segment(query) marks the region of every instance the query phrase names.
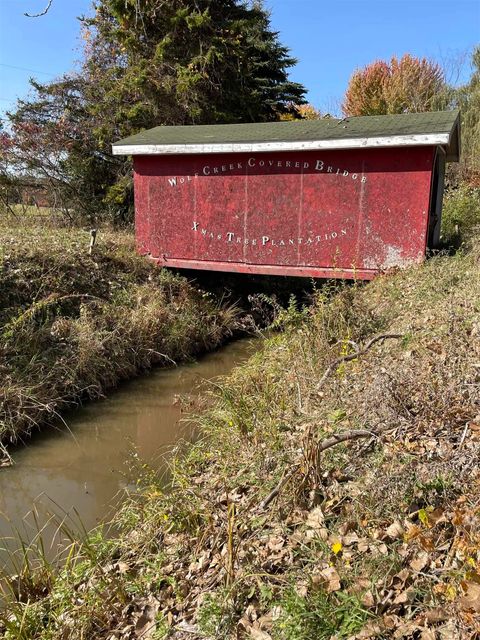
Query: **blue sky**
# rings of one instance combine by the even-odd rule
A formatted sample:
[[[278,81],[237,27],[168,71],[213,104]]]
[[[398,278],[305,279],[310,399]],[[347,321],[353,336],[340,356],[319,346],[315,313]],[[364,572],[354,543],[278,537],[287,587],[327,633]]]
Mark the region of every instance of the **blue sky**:
[[[350,76],[354,69],[363,66],[376,59],[385,59],[408,52],[418,56],[426,56],[450,64],[461,60],[474,45],[480,43],[480,0],[266,0],[266,6],[270,9],[273,28],[280,32],[280,40],[291,48],[292,54],[300,60],[291,73],[291,78],[304,84],[308,88],[308,100],[324,111],[335,113],[338,109]],[[71,69],[81,57],[78,16],[89,12],[91,0],[54,0],[50,12],[45,16],[35,19],[24,17],[25,10],[32,13],[43,10],[48,0],[0,0],[0,112],[13,107],[16,97],[25,97],[28,92],[28,78],[33,75],[43,82]],[[468,63],[461,68],[460,81],[468,78]]]

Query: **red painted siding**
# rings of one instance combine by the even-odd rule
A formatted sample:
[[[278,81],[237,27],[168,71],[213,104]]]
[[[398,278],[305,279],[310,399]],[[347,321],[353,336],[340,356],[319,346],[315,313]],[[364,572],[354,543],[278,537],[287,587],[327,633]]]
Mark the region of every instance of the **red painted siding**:
[[[434,155],[434,147],[401,148],[269,153],[160,156],[135,156],[134,164],[137,242],[140,252],[149,254],[163,264],[172,266],[252,273],[273,273],[308,276],[371,277],[378,271],[419,261],[425,256],[431,179]]]

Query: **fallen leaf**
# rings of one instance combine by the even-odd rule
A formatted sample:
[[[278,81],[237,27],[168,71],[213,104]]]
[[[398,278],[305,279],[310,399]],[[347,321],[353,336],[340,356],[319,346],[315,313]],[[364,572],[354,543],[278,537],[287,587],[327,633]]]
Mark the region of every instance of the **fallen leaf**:
[[[480,613],[480,584],[475,582],[469,581],[462,584],[462,587],[464,591],[464,595],[458,598],[458,603],[463,610],[473,610],[478,613]]]
[[[407,590],[400,592],[394,600],[393,603],[396,604],[406,604],[412,602],[414,598],[415,594],[415,593],[413,589],[407,589]]]
[[[358,551],[361,553],[365,553],[369,548],[369,544],[367,540],[365,539],[361,539],[358,543]]]
[[[412,569],[417,573],[421,571],[427,565],[429,561],[429,557],[428,553],[424,552],[420,552],[409,564]]]
[[[436,608],[426,612],[426,619],[427,623],[434,624],[445,621],[449,619],[449,613],[445,610],[440,608]]]
[[[344,545],[348,546],[357,543],[359,540],[358,535],[354,532],[350,532],[352,533],[349,533],[343,537],[343,541]]]
[[[270,630],[272,628],[273,620],[273,616],[272,612],[270,612],[258,618],[257,625],[258,623],[258,628],[264,631],[266,630]]]
[[[433,526],[440,522],[445,522],[446,520],[443,509],[439,508],[438,508],[427,514],[429,515],[428,516],[428,521],[431,526]]]
[[[306,521],[306,526],[311,529],[318,530],[323,528],[325,519],[321,507],[317,507],[310,511]]]
[[[375,605],[375,601],[372,592],[369,590],[365,592],[361,598],[361,603],[366,607],[370,608],[374,606]]]
[[[416,525],[408,522],[407,526],[407,530],[405,535],[405,539],[408,541],[412,540],[419,536],[420,532],[421,534],[421,529]]]
[[[337,591],[341,588],[340,577],[338,573],[334,567],[327,567],[317,574],[320,579],[320,581],[324,583],[327,593]],[[318,580],[314,580],[315,582]]]
[[[415,632],[418,631],[418,626],[413,622],[402,622],[397,628],[393,635],[394,640],[399,640],[405,638],[409,639],[413,637]]]
[[[428,514],[426,510],[422,508],[418,512],[418,516],[423,525],[428,526],[429,522]]]
[[[369,640],[380,637],[383,630],[381,625],[377,622],[372,621],[367,623],[359,633],[355,636],[354,636],[356,640]]]
[[[352,591],[355,593],[360,593],[369,589],[371,584],[371,580],[367,578],[363,578],[359,577],[352,586]]]
[[[435,549],[435,545],[432,540],[428,537],[424,535],[419,535],[418,538],[419,543],[425,551],[434,551]]]
[[[405,532],[403,527],[399,521],[395,520],[385,531],[386,535],[393,540],[396,539],[402,538]]]
[[[441,640],[459,640],[458,628],[453,620],[449,620],[446,624],[441,627],[437,629],[439,636]]]
[[[388,614],[383,616],[383,623],[386,629],[392,630],[398,627],[401,623],[401,619],[397,616],[392,614]]]
[[[249,630],[250,638],[253,640],[272,640],[272,639],[271,635],[264,631],[260,629],[256,628],[252,628]]]
[[[398,590],[402,589],[410,576],[408,569],[404,568],[398,573],[393,576],[391,583],[394,588]]]
[[[422,613],[416,618],[416,622],[420,625],[431,624],[437,624],[449,619],[449,614],[442,608],[434,608]]]
[[[151,596],[145,604],[144,604],[142,612],[136,623],[135,630],[136,638],[143,640],[151,638],[156,630],[156,624],[155,620],[159,607],[159,601],[152,597]]]
[[[285,540],[280,536],[272,536],[269,540],[267,545],[270,550],[274,551],[278,551],[284,546],[285,542]]]

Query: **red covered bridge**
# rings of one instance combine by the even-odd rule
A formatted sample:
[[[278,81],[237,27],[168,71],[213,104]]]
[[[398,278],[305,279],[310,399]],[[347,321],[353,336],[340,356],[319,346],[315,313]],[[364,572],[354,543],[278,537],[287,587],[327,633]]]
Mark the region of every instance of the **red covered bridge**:
[[[113,144],[113,154],[133,155],[137,242],[139,251],[150,256],[164,266],[248,273],[318,277],[371,278],[378,272],[422,261],[427,249],[438,245],[446,162],[459,159],[460,141],[458,112],[439,112],[269,123],[195,126],[159,126]]]

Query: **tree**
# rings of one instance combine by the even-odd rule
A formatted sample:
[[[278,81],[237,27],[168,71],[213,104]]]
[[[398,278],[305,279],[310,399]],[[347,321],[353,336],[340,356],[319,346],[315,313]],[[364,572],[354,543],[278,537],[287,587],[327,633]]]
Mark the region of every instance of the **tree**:
[[[480,45],[474,49],[472,57],[472,74],[468,83],[458,89],[455,93],[455,102],[461,112],[462,119],[461,123],[462,127],[462,150],[461,157],[462,171],[468,179],[472,181],[476,186],[480,186]]]
[[[362,115],[380,115],[388,113],[388,108],[385,95],[385,86],[390,75],[390,68],[387,62],[377,61],[369,65],[362,71],[355,71],[350,80],[342,108],[344,115],[349,115],[353,116]]]
[[[367,66],[362,70],[355,71],[350,80],[342,106],[344,116],[378,115],[398,113],[430,111],[440,107],[446,86],[443,71],[437,63],[406,54],[399,60],[394,56],[389,63],[384,61],[377,61]]]
[[[36,94],[34,101],[18,101],[17,112],[9,114],[10,128],[0,141],[0,157],[4,166],[8,166],[10,182],[24,176],[39,178],[47,185],[51,198],[70,220],[75,211],[80,212],[81,216],[88,219],[95,219],[104,198],[106,186],[116,178],[122,163],[109,155],[102,154],[94,136],[85,99],[86,81],[80,77],[68,76],[46,85],[31,81]]]
[[[97,0],[93,17],[82,19],[86,58],[78,75],[70,74],[56,82],[45,84],[33,83],[35,94],[33,101],[20,101],[17,111],[10,116],[15,144],[25,153],[38,147],[39,139],[46,144],[43,159],[33,158],[30,162],[42,172],[60,169],[67,194],[75,193],[75,203],[90,216],[102,210],[123,220],[130,219],[132,205],[131,166],[127,159],[111,157],[110,150],[112,142],[146,128],[161,125],[272,121],[293,111],[304,102],[305,87],[288,79],[288,70],[296,63],[270,26],[269,17],[260,2],[248,4],[242,0]],[[27,138],[30,129],[38,141]]]
[[[323,117],[320,111],[310,103],[306,103],[304,104],[296,105],[292,105],[292,110],[288,112],[281,115],[279,119],[283,121],[304,120],[317,120]]]

